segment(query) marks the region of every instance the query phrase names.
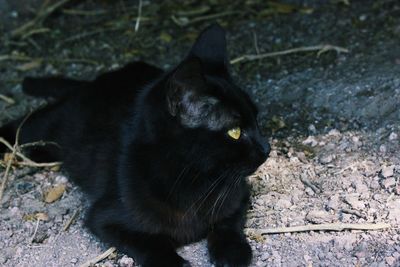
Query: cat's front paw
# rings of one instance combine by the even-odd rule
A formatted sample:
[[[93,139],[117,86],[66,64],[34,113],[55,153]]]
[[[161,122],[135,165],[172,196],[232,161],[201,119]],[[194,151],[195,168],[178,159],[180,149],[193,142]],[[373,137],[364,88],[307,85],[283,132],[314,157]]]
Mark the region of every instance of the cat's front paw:
[[[243,239],[226,239],[225,241],[221,240],[214,242],[209,242],[208,246],[210,255],[210,259],[213,264],[217,267],[246,267],[250,264],[252,257],[252,253],[251,248],[247,241]]]
[[[148,257],[142,265],[144,267],[191,267],[191,264],[175,253],[176,254],[170,254],[156,255],[152,255]]]

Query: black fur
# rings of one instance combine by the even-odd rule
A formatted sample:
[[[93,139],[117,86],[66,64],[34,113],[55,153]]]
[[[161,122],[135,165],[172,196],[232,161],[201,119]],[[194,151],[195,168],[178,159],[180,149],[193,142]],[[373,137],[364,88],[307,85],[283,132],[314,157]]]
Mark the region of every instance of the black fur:
[[[35,159],[63,160],[65,169],[73,181],[87,193],[93,201],[86,222],[90,230],[101,239],[133,257],[143,266],[190,266],[174,251],[178,247],[207,237],[211,260],[218,266],[249,266],[251,259],[251,250],[242,231],[250,192],[244,179],[266,160],[269,152],[269,145],[260,134],[256,120],[257,111],[247,94],[234,84],[229,75],[224,32],[217,24],[205,30],[200,36],[187,57],[175,69],[165,72],[160,69],[141,62],[132,63],[119,70],[101,75],[94,81],[74,81],[62,78],[25,79],[24,91],[32,95],[55,98],[54,103],[34,113],[23,126],[21,134],[21,143],[43,140],[56,142],[61,147],[49,147],[35,151]],[[242,134],[238,141],[228,136],[227,131],[236,126],[241,126]],[[14,132],[18,122],[6,126],[8,134]]]

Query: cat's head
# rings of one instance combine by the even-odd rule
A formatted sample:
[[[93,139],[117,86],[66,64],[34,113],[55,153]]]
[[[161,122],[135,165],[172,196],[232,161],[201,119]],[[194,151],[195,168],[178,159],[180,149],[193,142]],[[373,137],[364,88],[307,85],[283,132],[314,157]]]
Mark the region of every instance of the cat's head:
[[[206,171],[229,168],[247,175],[253,172],[267,159],[270,149],[268,142],[261,134],[257,122],[257,109],[248,95],[233,82],[229,74],[229,63],[227,55],[224,30],[218,25],[213,25],[205,30],[199,37],[186,58],[172,71],[168,74],[164,87],[163,100],[165,104],[165,111],[167,118],[162,124],[167,125],[164,135],[168,137],[170,141],[174,142],[176,153],[184,153],[188,160],[193,161],[198,169]]]

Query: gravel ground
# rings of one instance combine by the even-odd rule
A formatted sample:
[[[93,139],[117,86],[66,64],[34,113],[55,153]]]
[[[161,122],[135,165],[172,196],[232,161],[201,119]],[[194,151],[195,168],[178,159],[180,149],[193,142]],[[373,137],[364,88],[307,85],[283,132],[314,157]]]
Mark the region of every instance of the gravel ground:
[[[240,84],[254,95],[261,108],[260,121],[272,145],[271,156],[249,180],[252,187],[252,204],[248,214],[248,237],[254,252],[253,266],[400,266],[400,112],[400,6],[397,1],[381,1],[339,1],[284,1],[292,5],[276,7],[271,14],[271,8],[251,1],[245,5],[250,14],[221,17],[220,21],[228,30],[229,51],[233,57],[256,52],[255,44],[261,53],[326,43],[349,48],[349,54],[329,52],[316,57],[316,53],[299,53],[234,65],[233,70]],[[237,8],[241,1],[230,1],[230,6],[211,3],[180,5],[176,2],[165,4],[143,1],[143,20],[137,33],[134,29],[137,10],[136,4],[128,1],[94,3],[90,1],[67,7],[47,19],[42,26],[48,29],[45,33],[32,35],[25,38],[11,38],[11,30],[33,18],[32,7],[34,11],[42,1],[14,1],[0,0],[0,28],[3,44],[0,48],[0,93],[13,98],[17,103],[10,105],[0,100],[0,124],[22,115],[43,102],[22,95],[19,83],[24,76],[37,75],[64,74],[75,77],[90,78],[103,71],[116,68],[133,59],[140,59],[160,64],[166,68],[174,64],[184,55],[197,32],[210,22],[206,20],[178,27],[171,19],[171,15],[188,16],[189,20],[199,16],[222,12],[229,7]],[[84,211],[88,204],[78,188],[69,182],[63,173],[53,169],[16,168],[10,176],[0,210],[0,266],[77,266],[109,249],[83,227]],[[309,232],[268,235],[260,236],[254,229],[284,227],[336,222],[351,223],[390,223],[391,229],[376,231]],[[180,253],[195,266],[209,266],[204,241],[181,249]],[[114,253],[95,266],[136,266],[133,260],[119,253]],[[50,188],[61,185],[66,187],[60,198],[51,203],[46,202]],[[98,15],[71,15],[68,10],[85,10],[98,11]],[[200,10],[210,9],[192,17],[182,11]],[[75,217],[67,230],[62,229]],[[259,13],[251,13],[255,8]]]

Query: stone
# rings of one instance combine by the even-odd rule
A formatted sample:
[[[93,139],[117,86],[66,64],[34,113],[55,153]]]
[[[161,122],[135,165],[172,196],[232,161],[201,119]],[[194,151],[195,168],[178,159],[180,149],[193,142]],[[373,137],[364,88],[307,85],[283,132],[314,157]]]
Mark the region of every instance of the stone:
[[[119,260],[119,265],[122,267],[133,267],[134,265],[134,260],[131,258],[125,255]]]
[[[382,183],[385,188],[387,189],[396,185],[396,181],[395,178],[391,177],[391,178],[384,179]]]
[[[321,210],[314,210],[312,211],[311,211],[307,214],[305,219],[310,222],[318,224],[323,223],[327,223],[336,220],[336,216],[329,213],[325,211]]]
[[[346,196],[345,197],[345,202],[347,203],[353,208],[357,210],[361,210],[365,208],[365,204],[364,201],[359,200],[359,194],[357,193],[355,194],[350,194]]]
[[[394,265],[396,262],[396,258],[391,256],[385,258],[386,263],[390,266],[394,266]]]
[[[306,194],[310,196],[311,196],[315,195],[314,191],[310,188],[308,186],[305,190]]]
[[[309,131],[313,134],[317,133],[316,132],[316,127],[312,124],[310,124],[308,128]]]
[[[283,209],[287,209],[291,207],[292,205],[291,201],[288,199],[282,198],[278,200],[276,204],[277,207]]]
[[[379,181],[379,177],[374,177],[373,181],[371,182],[370,187],[372,189],[379,189],[380,187]]]
[[[310,145],[311,147],[315,147],[318,143],[314,136],[308,136],[307,139],[306,139],[301,143],[305,145]]]
[[[326,154],[322,155],[319,159],[319,162],[322,164],[327,164],[332,162],[333,158],[332,154]]]
[[[389,136],[389,140],[392,141],[399,139],[398,138],[398,134],[394,132],[392,132]]]
[[[400,199],[396,199],[388,202],[387,205],[389,212],[388,219],[392,221],[397,221],[397,223],[400,223]]]
[[[381,175],[386,178],[389,177],[393,176],[394,172],[394,167],[395,166],[392,165],[388,166],[382,167],[381,171]]]
[[[367,195],[369,192],[369,188],[366,184],[361,181],[357,180],[358,181],[354,183],[354,187],[355,186],[357,192],[363,195]]]
[[[338,194],[334,194],[336,195],[331,196],[327,204],[327,207],[330,209],[334,210],[338,210],[339,208],[340,202],[341,204],[340,198]]]
[[[333,129],[329,131],[328,134],[330,136],[337,136],[335,137],[340,136],[340,131],[336,129]]]

